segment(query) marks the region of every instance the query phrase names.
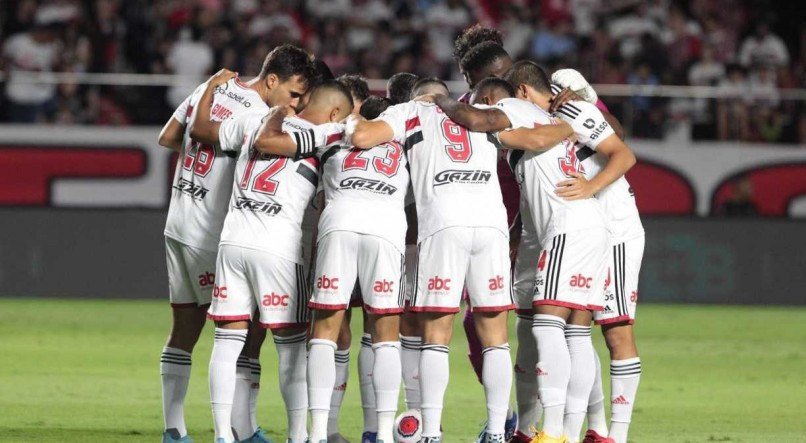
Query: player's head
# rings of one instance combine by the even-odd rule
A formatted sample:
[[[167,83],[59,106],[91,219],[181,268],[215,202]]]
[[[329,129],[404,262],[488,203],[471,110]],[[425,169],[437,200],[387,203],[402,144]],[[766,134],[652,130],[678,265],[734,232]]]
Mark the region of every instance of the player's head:
[[[314,71],[310,56],[302,49],[296,46],[286,44],[277,47],[269,53],[264,61],[259,77],[268,90],[267,101],[270,106],[283,106],[287,105],[298,106],[299,101],[311,84],[314,78]]]
[[[550,80],[546,72],[538,65],[532,61],[522,60],[514,64],[504,77],[515,89],[515,97],[527,100],[545,109],[548,107],[548,102],[551,97],[551,87]]]
[[[493,105],[502,99],[514,97],[515,91],[510,83],[503,79],[495,77],[488,77],[477,84],[471,96],[470,101],[471,104],[480,104]]]
[[[413,86],[411,96],[413,98],[426,94],[445,95],[449,95],[449,90],[444,81],[434,77],[429,78],[423,78],[418,80]]]
[[[310,98],[307,105],[300,116],[314,124],[320,124],[340,121],[347,117],[353,110],[353,101],[349,89],[339,82],[334,80],[329,80],[314,86],[310,94]]]
[[[309,87],[305,94],[300,98],[298,103],[295,107],[295,111],[298,113],[302,112],[307,105],[312,91],[315,86],[324,82],[335,80],[335,77],[327,64],[322,59],[314,59],[312,62],[312,78],[309,83]]]
[[[391,105],[390,99],[383,97],[373,95],[368,97],[361,106],[360,115],[366,119],[371,120],[376,118]]]
[[[359,113],[363,103],[369,96],[369,88],[365,79],[357,74],[352,74],[348,75],[346,74],[339,77],[337,80],[348,88],[354,103],[354,108],[353,113],[357,114]]]
[[[501,45],[491,41],[485,41],[469,49],[460,61],[461,70],[469,86],[472,88],[480,81],[488,77],[502,77],[512,65],[512,61],[509,55]]]
[[[401,72],[393,75],[387,82],[387,96],[390,100],[392,105],[394,105],[408,101],[412,98],[411,93],[414,85],[418,80],[418,76],[414,74],[406,72]]]
[[[476,24],[466,29],[457,37],[454,43],[453,55],[458,64],[469,50],[475,46],[483,42],[493,42],[503,47],[503,36],[497,29],[484,27],[480,24]]]

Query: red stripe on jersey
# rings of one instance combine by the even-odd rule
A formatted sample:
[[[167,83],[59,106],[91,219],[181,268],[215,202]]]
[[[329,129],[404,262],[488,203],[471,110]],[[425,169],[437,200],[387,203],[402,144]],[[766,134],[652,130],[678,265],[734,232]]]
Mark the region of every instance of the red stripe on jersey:
[[[190,117],[192,114],[194,107],[192,105],[188,105],[186,113],[186,117]]]
[[[406,131],[408,131],[420,126],[420,122],[419,117],[415,117],[406,121]]]
[[[328,136],[326,141],[326,145],[330,145],[331,144],[342,140],[344,136],[344,132],[343,131],[339,133],[335,133]]]

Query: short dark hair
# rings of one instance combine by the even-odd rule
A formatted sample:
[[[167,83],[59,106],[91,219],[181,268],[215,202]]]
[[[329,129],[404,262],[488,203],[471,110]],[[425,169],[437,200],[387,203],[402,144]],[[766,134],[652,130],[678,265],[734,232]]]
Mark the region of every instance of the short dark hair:
[[[453,54],[455,60],[459,62],[471,48],[483,42],[491,41],[497,44],[503,46],[503,37],[500,31],[494,28],[487,28],[478,23],[465,29],[460,36],[455,39]]]
[[[468,50],[460,62],[460,67],[464,73],[471,72],[480,70],[492,64],[495,60],[500,58],[509,57],[509,55],[503,47],[495,42],[487,41],[477,45]]]
[[[521,84],[525,84],[533,88],[538,92],[551,93],[550,81],[546,72],[538,65],[534,62],[527,60],[522,60],[515,63],[505,75],[504,79],[510,83],[515,89]]]
[[[435,77],[429,77],[427,78],[421,78],[415,82],[413,86],[411,95],[414,96],[420,95],[418,91],[429,85],[440,85],[449,91],[447,84],[443,81]]]
[[[393,75],[387,82],[387,95],[393,105],[409,101],[412,98],[411,93],[415,84],[419,78],[417,75],[406,72],[401,72]]]
[[[328,80],[319,83],[311,89],[311,100],[319,91],[328,90],[333,91],[342,94],[349,103],[351,108],[355,106],[349,89],[345,85],[338,81],[334,80]]]
[[[266,56],[259,75],[261,79],[266,77],[270,74],[274,74],[282,81],[286,81],[291,77],[299,74],[306,83],[310,83],[314,78],[314,73],[313,66],[310,55],[301,48],[290,44],[285,44],[275,48]]]
[[[366,100],[369,96],[369,88],[365,79],[358,74],[344,74],[337,78],[337,80],[348,88],[354,98],[362,102]]]
[[[369,120],[375,119],[392,104],[389,98],[372,95],[365,99],[359,111],[360,115]]]
[[[503,79],[496,77],[488,77],[478,83],[474,89],[474,93],[478,94],[480,92],[487,89],[494,90],[502,90],[510,97],[515,97],[515,90],[511,83]]]
[[[335,79],[334,75],[327,64],[323,60],[319,59],[315,59],[312,61],[313,79],[313,85]]]

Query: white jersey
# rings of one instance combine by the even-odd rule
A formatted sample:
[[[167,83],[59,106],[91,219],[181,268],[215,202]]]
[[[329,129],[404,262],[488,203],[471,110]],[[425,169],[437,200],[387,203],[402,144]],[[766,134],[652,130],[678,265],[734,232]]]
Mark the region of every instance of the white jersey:
[[[608,157],[595,151],[601,142],[611,136],[615,136],[613,129],[606,120],[600,110],[593,104],[583,101],[571,101],[559,108],[555,115],[572,125],[578,138],[576,156],[587,179],[591,179],[601,171],[607,163]],[[601,204],[608,221],[612,242],[618,244],[643,235],[644,231],[636,204],[633,191],[625,177],[622,176],[595,195]]]
[[[236,155],[231,152],[225,152],[219,147],[197,143],[190,138],[190,124],[196,107],[207,85],[202,83],[176,110],[172,117],[186,127],[173,182],[171,199],[164,234],[180,242],[200,249],[212,251],[217,250],[231,192]],[[215,90],[211,112],[211,120],[219,122],[247,113],[256,112],[266,114],[268,107],[256,91],[248,88],[237,79],[232,79]]]
[[[411,101],[390,107],[377,118],[390,125],[394,133],[394,141],[403,145],[409,162],[412,186],[418,214],[418,242],[445,228],[454,227],[491,227],[508,236],[507,219],[497,175],[497,148],[486,133],[471,132],[452,121],[434,104]]]
[[[405,237],[407,226],[404,205],[409,185],[409,176],[408,165],[402,144],[392,141],[366,150],[362,150],[338,145],[319,149],[318,154],[321,166],[326,203],[319,222],[319,239],[332,231],[347,231],[378,236],[391,242],[401,254],[405,253]]]
[[[508,153],[508,160],[521,187],[522,194],[528,204],[535,223],[535,231],[544,249],[556,235],[597,227],[606,227],[605,217],[598,201],[592,198],[581,200],[567,201],[555,194],[556,184],[569,178],[571,172],[581,172],[574,145],[570,140],[566,139],[547,151],[540,153],[513,151]],[[505,112],[514,128],[526,127],[530,128],[557,123],[546,111],[526,101],[512,98],[500,100],[496,105]]]
[[[219,136],[221,148],[226,151],[240,151],[236,165],[229,210],[224,225],[221,237],[221,245],[227,244],[266,251],[296,263],[302,264],[301,226],[304,214],[316,190],[319,177],[318,162],[314,157],[296,161],[292,158],[261,153],[252,146],[266,114],[251,113],[244,116],[226,121],[220,127]],[[312,129],[315,125],[298,117],[286,117],[282,126],[284,132],[300,132]],[[332,124],[341,132],[340,125]]]

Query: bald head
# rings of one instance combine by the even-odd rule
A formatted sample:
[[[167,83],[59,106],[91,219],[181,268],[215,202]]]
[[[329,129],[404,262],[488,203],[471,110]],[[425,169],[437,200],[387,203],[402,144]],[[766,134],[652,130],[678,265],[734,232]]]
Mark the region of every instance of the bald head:
[[[340,82],[333,80],[322,83],[314,87],[310,95],[310,99],[301,116],[315,124],[340,121],[347,117],[352,112],[354,104],[349,89]]]
[[[449,90],[447,86],[443,81],[436,78],[425,78],[417,81],[412,88],[412,98],[427,94],[442,95],[449,96]]]

